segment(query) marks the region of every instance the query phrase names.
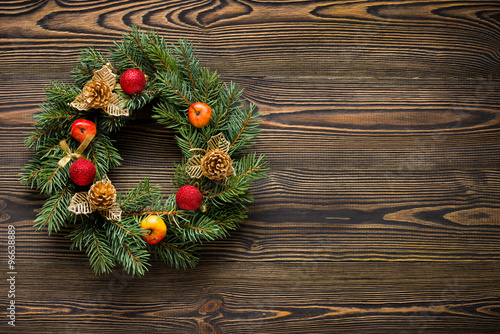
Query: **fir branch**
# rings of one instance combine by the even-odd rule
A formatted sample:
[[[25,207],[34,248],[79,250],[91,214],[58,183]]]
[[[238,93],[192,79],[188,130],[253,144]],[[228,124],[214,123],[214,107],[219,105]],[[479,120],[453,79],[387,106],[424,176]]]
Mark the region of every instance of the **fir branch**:
[[[181,151],[184,157],[190,157],[194,155],[193,149],[205,149],[207,144],[207,138],[199,132],[192,129],[190,126],[186,128],[179,128],[179,136],[176,136],[176,140]]]
[[[175,60],[171,54],[164,37],[160,37],[158,34],[151,30],[148,35],[149,37],[148,52],[149,58],[158,72],[163,69],[164,70],[175,72],[177,71],[177,66]]]
[[[129,117],[117,117],[113,116],[103,113],[101,113],[99,123],[100,128],[106,133],[113,133],[118,131],[123,127],[127,125],[130,121],[134,119],[134,114]]]
[[[255,105],[251,103],[248,109],[244,108],[240,112],[231,114],[228,121],[229,127],[228,125],[229,138],[232,138],[230,148],[230,154],[233,154],[234,152],[248,148],[254,143],[250,142],[260,133],[260,125],[262,122],[258,117],[261,115],[255,111]]]
[[[209,217],[205,215],[201,214],[196,214],[191,216],[189,220],[185,219],[183,223],[179,223],[178,226],[171,228],[172,232],[177,236],[184,242],[190,242],[194,244],[198,243],[202,243],[204,241],[211,241],[223,237],[227,235],[225,230],[215,221]]]
[[[88,47],[83,50],[83,51],[80,58],[80,62],[87,64],[91,64],[94,65],[94,68],[98,68],[103,66],[104,65],[109,64],[109,60],[106,58],[102,52],[98,50],[93,47]]]
[[[80,66],[74,68],[72,72],[73,78],[77,85],[81,87],[86,83],[91,80],[94,70],[102,67],[102,66],[110,63],[108,59],[104,55],[104,54],[93,47],[88,47],[83,49],[80,55]]]
[[[85,232],[87,228],[82,216],[80,216],[80,224],[75,227],[75,228],[66,236],[72,240],[72,245],[71,243],[70,249],[75,250],[75,249],[81,251],[84,249],[85,237]]]
[[[65,104],[58,105],[56,104],[48,102],[40,106],[40,113],[33,115],[36,122],[34,125],[35,130],[31,132],[29,136],[25,139],[25,144],[28,148],[32,148],[36,151],[49,145],[53,145],[54,142],[58,142],[62,139],[66,138],[71,125],[78,115],[69,105]]]
[[[218,128],[223,126],[228,115],[233,105],[238,99],[242,93],[242,91],[239,91],[238,85],[231,83],[230,86],[224,85],[224,89],[220,89],[220,97],[223,108],[220,110],[223,110],[215,115],[214,128]]]
[[[142,32],[141,29],[136,26],[132,26],[132,28],[128,38],[132,47],[134,45],[141,51],[142,55],[141,60],[143,60],[143,72],[150,74],[155,72],[155,67],[153,62],[150,57],[150,51],[149,47],[151,42],[151,34]]]
[[[47,152],[41,156],[36,154],[36,158],[40,158],[40,168],[37,174],[37,181],[36,188],[45,194],[50,195],[63,191],[67,186],[69,182],[69,163],[63,167],[58,165],[59,160],[65,155],[64,151],[58,146]]]
[[[245,195],[248,190],[248,184],[241,178],[234,177],[228,180],[226,185],[219,185],[213,189],[211,193],[205,196],[206,199],[212,199],[217,198],[223,202],[237,201],[241,199],[243,195]]]
[[[21,170],[20,177],[20,181],[23,186],[33,189],[35,188],[38,182],[38,176],[42,169],[41,165],[41,161],[35,157],[32,157],[28,162]]]
[[[115,62],[118,66],[118,70],[127,69],[131,67],[136,68],[143,71],[137,59],[138,56],[135,53],[136,49],[128,48],[125,41],[120,44],[117,42],[113,42],[115,49],[112,49],[113,53],[113,58]]]
[[[235,168],[237,177],[240,178],[244,177],[246,181],[253,181],[267,177],[268,176],[264,173],[269,170],[269,168],[264,155],[257,156],[255,152],[242,157],[237,161],[235,162],[234,167]]]
[[[198,73],[193,74],[194,70],[198,68],[199,64],[197,60],[194,56],[194,52],[193,45],[185,40],[181,40],[178,47],[174,46],[174,50],[179,54],[180,54],[184,62],[184,66],[191,83],[193,91],[198,91],[194,80],[194,75],[197,75]]]
[[[265,173],[268,169],[268,168],[263,155],[257,157],[255,153],[253,153],[241,158],[239,161],[233,161],[233,166],[236,172],[236,176],[229,178],[225,184],[220,184],[211,189],[204,195],[204,199],[210,201],[215,207],[222,208],[230,204],[240,205],[245,202],[248,203],[253,200],[249,190],[249,182],[257,180],[266,177]]]
[[[72,241],[71,249],[77,249],[81,251],[84,249],[89,259],[90,265],[96,275],[103,274],[107,274],[111,272],[112,268],[116,265],[115,258],[111,249],[111,246],[104,229],[102,225],[102,220],[98,214],[93,214],[89,216],[88,221],[84,221],[73,230],[68,236]]]
[[[188,91],[185,83],[180,79],[176,73],[170,72],[163,72],[156,75],[160,85],[158,89],[167,92],[172,92],[171,96],[166,97],[168,100],[172,99],[171,103],[173,102],[179,105],[179,98],[184,101],[188,108],[192,104],[186,96]],[[173,100],[177,95],[177,101]],[[186,92],[184,94],[181,92]],[[165,95],[163,98],[165,99]]]
[[[117,197],[117,201],[122,209],[125,216],[127,213],[140,212],[145,211],[148,206],[158,197],[160,196],[160,192],[159,187],[155,186],[151,186],[148,178],[145,178],[133,189],[124,195],[125,194],[119,194]]]
[[[61,228],[66,226],[70,222],[74,222],[74,215],[70,212],[67,209],[71,201],[71,195],[67,187],[59,193],[57,193],[48,198],[43,205],[41,211],[37,215],[34,221],[34,226],[37,230],[46,229],[49,235],[53,232],[58,232]]]
[[[89,153],[88,159],[93,163],[96,168],[96,179],[101,180],[105,177],[109,170],[116,167],[120,165],[122,159],[116,148],[112,144],[111,139],[107,136],[103,134],[99,134],[94,138],[90,144],[88,149]]]
[[[153,109],[154,114],[153,118],[157,119],[159,124],[162,124],[165,128],[178,130],[182,127],[186,127],[190,125],[187,115],[187,111],[185,114],[181,114],[178,109],[174,106],[166,103],[160,102]]]
[[[143,276],[148,269],[146,268],[150,265],[148,261],[150,257],[150,254],[147,249],[135,247],[123,243],[122,246],[123,252],[115,254],[119,263],[121,263],[127,274],[134,276]]]
[[[48,93],[47,99],[48,103],[55,103],[61,106],[67,106],[67,104],[73,101],[77,95],[81,93],[81,89],[67,83],[56,82],[52,82],[50,86],[49,86],[44,90]],[[75,109],[67,109],[72,111]]]
[[[115,265],[113,254],[108,240],[105,235],[105,231],[104,231],[93,224],[89,224],[89,228],[85,230],[86,238],[84,246],[86,247],[86,252],[89,258],[90,265],[96,274],[108,274]]]
[[[245,130],[249,123],[250,122],[251,114],[249,113],[243,123],[239,132],[235,138],[233,140],[230,145],[230,148],[232,148],[236,143],[242,134]]]
[[[120,239],[124,239],[127,235],[133,236],[131,237],[139,238],[142,231],[142,230],[136,228],[136,226],[127,227],[125,221],[125,220],[121,222],[114,221],[110,221],[111,224],[113,224],[121,230],[119,232],[125,233],[125,236]],[[112,235],[113,238],[116,235]],[[117,233],[118,235],[121,233]],[[133,224],[136,225],[138,224]]]
[[[46,130],[38,132],[32,132],[30,136],[26,138],[25,142],[25,146],[29,148],[33,148],[34,150],[38,150],[43,147],[46,146],[48,139],[55,132],[61,129],[64,125],[62,124],[58,124],[58,125]]]
[[[174,178],[172,182],[177,186],[180,187],[184,185],[191,185],[195,182],[193,178],[192,180],[187,173],[186,168],[186,161],[182,161],[184,162],[181,164],[174,163]]]
[[[130,212],[126,212],[122,213],[122,216],[147,216],[149,215],[174,216],[178,214],[178,211],[174,210],[166,211],[160,211],[144,210],[146,211]]]
[[[150,80],[144,90],[139,94],[133,96],[132,98],[124,97],[125,105],[127,107],[131,110],[131,116],[128,117],[127,120],[133,119],[132,115],[135,115],[134,110],[138,110],[144,107],[151,102],[160,95],[161,92],[154,89],[151,89],[154,84],[154,80]]]
[[[122,265],[126,272],[132,275],[143,276],[149,265],[148,261],[150,257],[150,255],[146,248],[145,242],[141,237],[143,231],[140,227],[139,223],[134,219],[124,219],[120,222],[112,221],[107,221],[105,224],[107,237],[110,241],[111,249],[118,263]]]
[[[111,55],[114,62],[117,67],[117,72],[122,72],[130,68],[136,68],[140,70],[145,74],[152,74],[154,71],[154,65],[148,56],[149,49],[148,45],[150,42],[150,35],[143,33],[138,27],[133,26],[130,33],[122,35],[122,40],[120,43],[115,41],[113,42],[114,46],[111,50]]]
[[[163,240],[155,245],[149,245],[149,249],[152,254],[167,264],[177,269],[183,269],[194,268],[199,260],[196,252],[200,246],[188,243],[183,243],[170,237],[168,240]]]

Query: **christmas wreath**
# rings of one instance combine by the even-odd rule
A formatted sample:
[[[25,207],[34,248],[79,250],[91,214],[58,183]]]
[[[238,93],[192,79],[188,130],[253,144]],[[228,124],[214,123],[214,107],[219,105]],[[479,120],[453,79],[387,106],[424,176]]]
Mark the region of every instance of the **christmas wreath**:
[[[265,176],[267,168],[264,156],[246,152],[259,132],[260,121],[254,105],[241,99],[242,91],[235,83],[225,84],[216,74],[201,66],[192,44],[184,39],[171,46],[155,31],[144,32],[134,27],[105,54],[91,47],[83,50],[79,63],[73,72],[74,84],[54,82],[47,88],[47,98],[35,116],[34,130],[28,134],[24,144],[35,152],[20,174],[22,183],[48,197],[33,222],[36,229],[47,229],[48,233],[67,230],[72,242],[71,248],[86,252],[91,266],[96,274],[107,274],[119,264],[131,275],[143,276],[154,257],[176,268],[193,268],[198,262],[197,251],[202,243],[225,237],[246,218],[247,206],[252,200],[249,183]],[[107,175],[110,170],[120,165],[121,157],[109,135],[123,128],[145,105],[152,105],[153,117],[166,128],[175,132],[178,145],[183,155],[183,160],[173,166],[176,193],[164,196],[160,187],[151,185],[147,177],[134,188],[118,193]]]

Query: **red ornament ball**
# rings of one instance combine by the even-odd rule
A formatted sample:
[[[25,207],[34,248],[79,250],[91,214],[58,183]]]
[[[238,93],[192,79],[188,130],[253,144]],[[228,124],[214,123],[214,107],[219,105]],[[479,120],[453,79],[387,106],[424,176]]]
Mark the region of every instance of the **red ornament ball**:
[[[121,75],[120,80],[120,85],[122,89],[126,94],[131,95],[140,94],[138,93],[142,92],[146,85],[146,79],[144,74],[140,70],[136,69],[128,69]]]
[[[199,189],[193,186],[189,185],[185,185],[178,190],[176,194],[176,203],[179,208],[183,210],[196,210],[201,205],[202,199],[202,195]]]
[[[86,186],[92,183],[95,177],[96,173],[96,169],[92,162],[86,159],[82,158],[72,163],[69,171],[70,179],[76,184],[80,186]]]

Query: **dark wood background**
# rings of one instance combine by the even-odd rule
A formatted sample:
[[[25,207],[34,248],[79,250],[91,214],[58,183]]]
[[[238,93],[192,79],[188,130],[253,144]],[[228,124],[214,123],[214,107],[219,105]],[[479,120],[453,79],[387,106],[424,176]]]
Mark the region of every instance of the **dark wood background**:
[[[79,1],[75,0],[29,1],[13,0],[0,3],[0,167],[1,249],[0,332],[38,333],[495,333],[500,325],[500,1],[447,1],[411,0],[389,1],[216,0],[208,1]],[[244,97],[257,105],[265,121],[254,150],[267,155],[271,167],[270,178],[254,184],[255,203],[251,205],[249,219],[229,238],[204,245],[198,268],[179,272],[157,261],[144,278],[130,278],[118,270],[109,276],[94,276],[83,253],[70,250],[66,232],[50,236],[31,227],[44,198],[20,185],[17,174],[32,154],[22,144],[38,105],[45,100],[43,88],[53,80],[68,81],[81,47],[92,46],[104,50],[133,24],[145,29],[155,28],[171,42],[187,37],[195,44],[202,64],[245,89]],[[172,135],[150,120],[150,111],[144,110],[138,121],[115,136],[125,163],[109,175],[120,190],[130,188],[145,176],[171,192],[172,164],[181,158]],[[7,224],[16,226],[16,328],[7,325]]]

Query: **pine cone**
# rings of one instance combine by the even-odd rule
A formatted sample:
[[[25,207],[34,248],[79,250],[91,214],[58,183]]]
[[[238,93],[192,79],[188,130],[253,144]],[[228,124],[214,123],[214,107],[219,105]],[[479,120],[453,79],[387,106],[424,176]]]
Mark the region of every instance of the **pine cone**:
[[[107,105],[112,93],[111,87],[105,82],[101,80],[92,80],[85,85],[82,92],[82,97],[84,98],[85,102],[89,104],[91,108],[101,108]]]
[[[88,193],[88,201],[92,207],[101,210],[108,208],[112,206],[116,199],[116,192],[115,188],[110,181],[99,181],[92,185]]]
[[[220,181],[224,179],[234,172],[232,165],[232,161],[229,155],[225,153],[218,149],[209,152],[202,158],[201,162],[201,166],[204,176],[214,181]]]

